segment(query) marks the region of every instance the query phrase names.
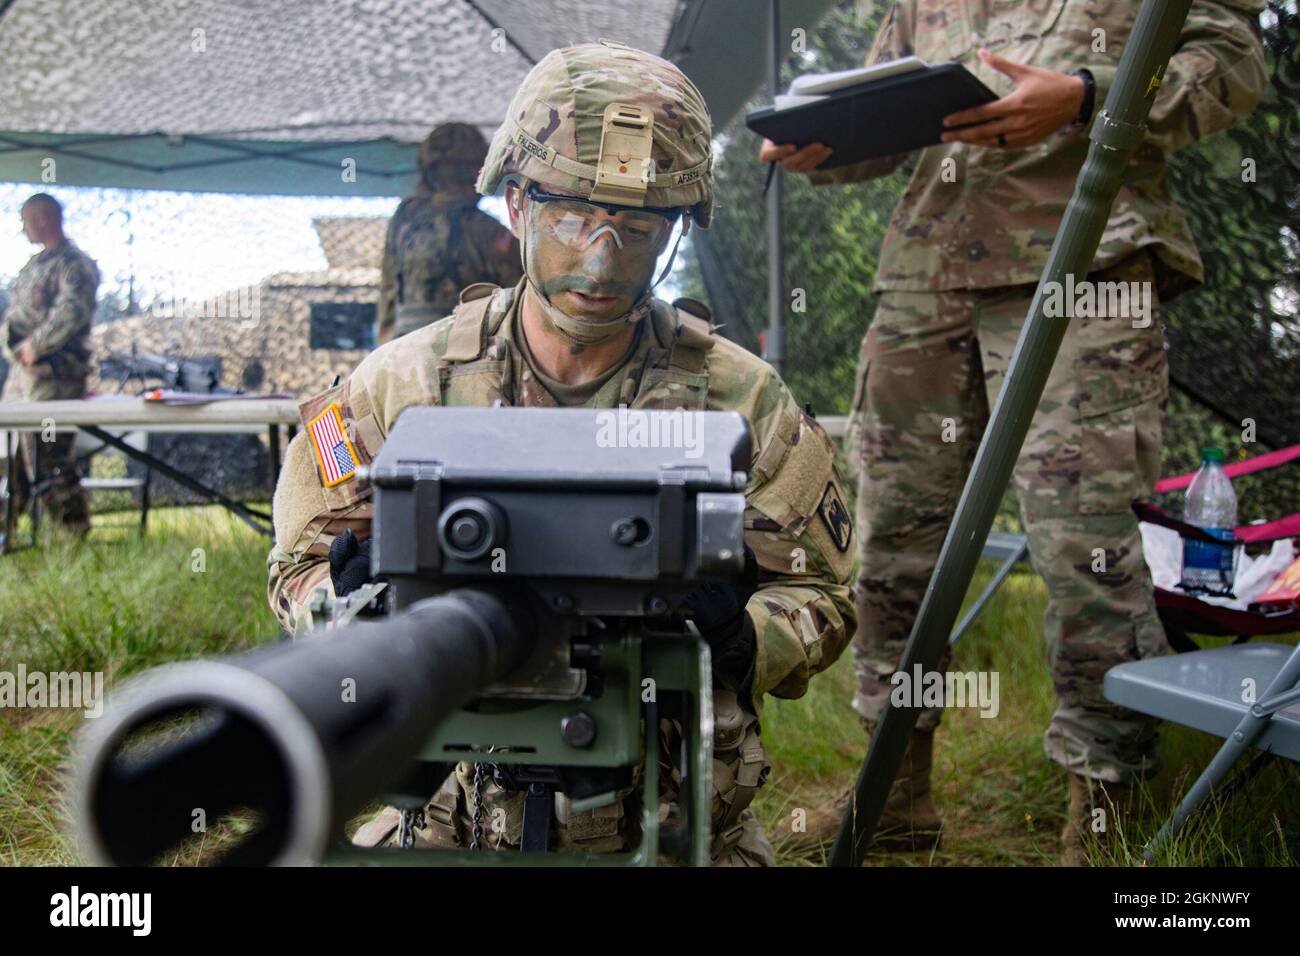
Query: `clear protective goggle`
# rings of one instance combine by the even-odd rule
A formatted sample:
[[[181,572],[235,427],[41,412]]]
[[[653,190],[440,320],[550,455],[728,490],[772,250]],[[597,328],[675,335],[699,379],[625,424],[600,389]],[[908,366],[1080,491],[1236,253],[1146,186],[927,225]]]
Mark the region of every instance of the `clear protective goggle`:
[[[602,203],[576,197],[553,194],[542,191],[534,184],[529,184],[525,192],[536,213],[538,224],[552,238],[575,249],[586,249],[606,235],[610,236],[618,249],[633,253],[643,253],[653,249],[663,237],[665,223],[670,227],[680,218],[680,210],[673,208],[631,207]]]

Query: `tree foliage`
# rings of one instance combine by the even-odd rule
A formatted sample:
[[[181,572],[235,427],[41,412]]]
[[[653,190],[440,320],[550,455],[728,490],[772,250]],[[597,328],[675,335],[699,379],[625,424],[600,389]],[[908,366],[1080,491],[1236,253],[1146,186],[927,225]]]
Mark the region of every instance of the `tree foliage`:
[[[859,344],[876,303],[871,291],[880,246],[892,210],[902,192],[906,177],[894,176],[859,185],[815,188],[802,176],[787,176],[784,206],[787,363],[784,376],[801,402],[810,402],[818,414],[846,414],[852,397]],[[716,206],[714,223],[705,237],[692,237],[709,244],[719,264],[717,279],[730,289],[707,288],[696,255],[688,258],[682,281],[684,292],[711,302],[736,339],[749,345],[767,324],[767,250],[763,188],[766,170],[756,159],[761,139],[743,126],[743,114],[720,135],[721,151],[715,164]],[[817,28],[807,31],[807,51],[793,53],[782,70],[783,87],[798,74],[860,67],[885,9],[883,4],[865,24],[857,19],[852,3],[840,3]],[[765,91],[746,106],[744,113],[771,102]],[[720,302],[733,302],[740,314],[721,314]]]
[[[1263,37],[1271,84],[1257,111],[1237,125],[1174,155],[1170,164],[1171,188],[1189,218],[1205,268],[1206,285],[1171,302],[1167,315],[1173,395],[1166,423],[1165,472],[1177,473],[1195,468],[1202,445],[1224,445],[1232,460],[1300,441],[1300,193],[1300,13],[1273,2],[1264,15]],[[1237,480],[1242,519],[1277,517],[1300,509],[1300,467],[1293,466],[1279,473]]]

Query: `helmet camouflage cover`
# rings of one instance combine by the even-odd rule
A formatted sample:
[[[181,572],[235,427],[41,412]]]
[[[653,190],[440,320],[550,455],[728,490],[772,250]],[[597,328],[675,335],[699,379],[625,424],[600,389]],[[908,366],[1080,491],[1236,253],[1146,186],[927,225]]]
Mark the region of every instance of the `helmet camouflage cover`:
[[[660,57],[604,40],[552,51],[529,72],[511,102],[506,118],[494,136],[476,186],[481,195],[494,195],[505,178],[515,173],[548,188],[583,197],[592,196],[605,133],[607,108],[616,103],[647,112],[654,122],[642,206],[666,208],[689,207],[689,214],[701,228],[709,224],[712,203],[711,122],[703,97],[693,83],[675,66]]]

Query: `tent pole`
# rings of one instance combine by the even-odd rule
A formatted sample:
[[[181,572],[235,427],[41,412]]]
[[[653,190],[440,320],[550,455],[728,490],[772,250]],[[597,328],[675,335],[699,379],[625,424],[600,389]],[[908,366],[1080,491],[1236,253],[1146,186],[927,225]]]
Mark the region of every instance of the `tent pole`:
[[[785,372],[784,270],[782,204],[784,188],[783,172],[778,165],[775,169],[766,196],[766,215],[768,250],[768,268],[769,322],[763,342],[763,356],[780,374]],[[780,23],[780,0],[770,0],[769,42],[769,91],[774,100],[780,92],[780,69],[782,58],[782,39]]]
[[[1146,118],[1187,15],[1191,0],[1143,0],[1105,104],[1092,126],[1089,151],[1057,233],[1008,370],[897,671],[911,674],[917,664],[927,672],[935,669],[955,621],[1065,332],[1068,318],[1047,318],[1044,309],[1045,290],[1061,290],[1068,275],[1086,277],[1131,155],[1143,142]],[[886,710],[858,775],[854,795],[829,859],[830,866],[860,866],[920,711],[892,706]]]

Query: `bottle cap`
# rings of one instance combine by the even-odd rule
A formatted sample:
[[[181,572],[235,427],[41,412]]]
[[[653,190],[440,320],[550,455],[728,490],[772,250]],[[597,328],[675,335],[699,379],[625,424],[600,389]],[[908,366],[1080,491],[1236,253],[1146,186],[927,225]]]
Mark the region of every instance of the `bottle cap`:
[[[1215,447],[1207,447],[1201,449],[1201,460],[1223,464],[1225,457],[1223,449]]]

